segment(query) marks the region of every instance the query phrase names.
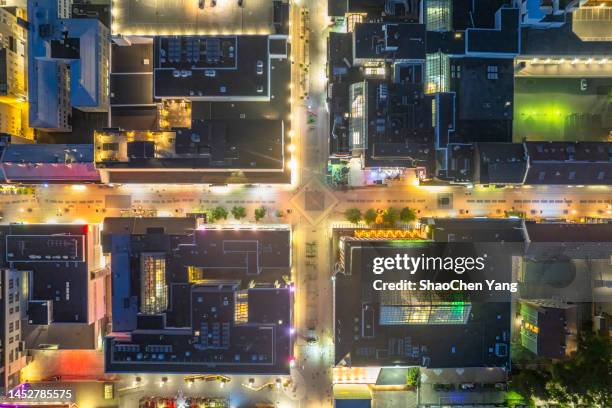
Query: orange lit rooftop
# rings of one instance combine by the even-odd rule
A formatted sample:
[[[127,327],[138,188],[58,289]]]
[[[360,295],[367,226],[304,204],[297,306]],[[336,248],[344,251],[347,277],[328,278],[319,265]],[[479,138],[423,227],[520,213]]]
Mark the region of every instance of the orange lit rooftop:
[[[238,0],[216,0],[216,6],[212,6],[211,0],[203,0],[204,7],[200,9],[198,0],[160,0],[153,2],[144,2],[136,0],[113,0],[112,5],[112,34],[133,35],[207,35],[230,34],[269,34],[273,32],[273,2],[268,0],[251,0],[243,2],[243,7],[238,6]]]

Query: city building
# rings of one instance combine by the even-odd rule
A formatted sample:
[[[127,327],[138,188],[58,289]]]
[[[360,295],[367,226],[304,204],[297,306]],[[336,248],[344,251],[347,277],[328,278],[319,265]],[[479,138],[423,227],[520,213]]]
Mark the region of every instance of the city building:
[[[422,2],[420,14],[416,11],[414,2],[349,2],[330,9],[330,15],[345,18],[335,20],[344,24],[341,29],[331,32],[328,41],[328,102],[330,113],[330,153],[332,166],[344,162],[351,170],[348,183],[355,185],[381,183],[401,176],[405,168],[415,169],[419,180],[437,179],[462,183],[472,179],[471,163],[474,142],[512,142],[512,129],[514,86],[514,60],[520,49],[519,9],[506,6],[502,1],[453,2],[444,0]],[[359,180],[354,170],[366,170],[366,175]]]
[[[536,355],[559,360],[570,356],[577,350],[578,342],[578,330],[580,326],[578,305],[551,300],[531,300],[520,302],[520,310],[521,322],[520,331],[521,345]]]
[[[536,185],[540,184],[547,185],[612,185],[612,142],[532,142],[526,141],[525,146],[529,162],[525,179],[525,184]]]
[[[289,15],[289,2],[283,0],[261,1],[217,1],[191,2],[179,8],[173,3],[157,4],[156,8],[136,0],[117,0],[112,3],[113,15],[111,27],[113,35],[133,36],[170,35],[215,35],[220,33],[237,34],[255,33],[262,34],[273,34],[286,33],[288,29]]]
[[[518,9],[509,7],[501,1],[477,1],[473,2],[442,0],[425,2],[424,18],[427,29],[427,55],[424,92],[433,96],[432,109],[433,123],[435,127],[436,177],[443,180],[462,183],[466,181],[469,170],[462,165],[465,157],[469,157],[473,142],[507,143],[512,141],[512,124],[514,100],[514,59],[520,50],[520,30]]]
[[[379,17],[384,13],[398,19],[405,19],[418,21],[420,10],[420,1],[416,0],[354,0],[340,1],[328,0],[328,15],[336,19],[346,19],[349,23],[352,21],[358,21],[364,18]]]
[[[291,262],[291,232],[284,228],[196,228],[193,218],[173,227],[163,219],[149,219],[136,228],[128,227],[124,220],[105,219],[104,251],[109,255],[113,278],[112,332],[105,340],[105,371],[111,373],[141,373],[145,372],[235,374],[243,373],[262,374],[288,374],[292,352],[292,286],[289,282]],[[185,230],[190,221],[192,228]]]
[[[578,223],[545,223],[525,222],[525,232],[527,245],[523,261],[518,265],[516,278],[519,285],[520,344],[537,355],[555,359],[564,359],[572,356],[579,347],[580,333],[585,323],[592,320],[594,315],[601,312],[610,298],[609,256],[612,250],[612,224],[607,222],[582,224]]]
[[[381,282],[394,283],[409,280],[417,283],[424,279],[437,283],[449,282],[458,276],[453,271],[447,273],[427,267],[414,271],[408,271],[395,267],[386,269],[380,274],[374,270],[375,258],[402,256],[431,258],[449,256],[487,254],[486,266],[479,272],[471,271],[461,275],[463,280],[477,282],[483,277],[478,275],[495,273],[498,280],[509,282],[516,256],[521,254],[524,237],[521,220],[453,219],[432,219],[424,221],[429,233],[403,230],[389,231],[389,238],[382,237],[374,231],[372,236],[358,230],[334,230],[338,248],[334,290],[334,319],[335,365],[353,368],[419,366],[432,369],[485,367],[505,371],[509,368],[510,316],[510,301],[509,294],[463,289],[447,292],[426,288],[380,288]],[[348,298],[347,293],[360,294]]]
[[[2,7],[0,11],[0,133],[5,133],[14,136],[32,138],[27,125],[27,83],[26,60],[27,41],[25,15],[25,10],[18,7]]]
[[[519,185],[524,183],[527,171],[528,157],[523,144],[517,143],[476,143],[474,146],[474,183],[482,185]]]
[[[22,333],[22,326],[27,309],[29,278],[29,272],[16,270],[3,267],[0,271],[0,289],[2,293],[0,304],[0,370],[3,374],[0,378],[0,387],[4,390],[12,389],[20,383],[20,371],[26,364],[26,351]]]
[[[224,183],[257,182],[286,183],[290,182],[290,68],[289,52],[286,35],[225,35],[221,36],[160,36],[152,38],[121,37],[112,47],[111,102],[110,128],[96,131],[94,137],[96,166],[105,182],[132,183],[160,183],[164,182],[201,183],[220,182]]]
[[[70,132],[72,124],[72,108],[92,112],[103,112],[108,111],[109,29],[97,19],[70,18],[70,3],[60,0],[28,1],[29,28],[28,45],[28,74],[29,116],[30,126],[48,131],[59,131]]]
[[[515,84],[514,141],[518,142],[524,139],[532,141],[607,141],[612,130],[612,120],[609,113],[609,102],[605,91],[610,85],[610,51],[612,44],[608,28],[612,22],[610,2],[588,1],[571,2],[561,1],[542,2],[541,7],[537,7],[538,1],[521,1],[523,12],[527,6],[527,18],[522,17],[521,49],[516,61]],[[535,18],[529,15],[533,13],[537,14]]]
[[[21,339],[27,349],[100,349],[102,345],[102,338],[106,330],[106,291],[108,275],[107,271],[101,264],[101,257],[98,226],[94,225],[60,224],[13,224],[0,227],[3,265],[11,271],[25,271],[29,274],[27,290],[27,309],[22,311]]]
[[[370,184],[384,182],[385,177],[398,175],[406,168],[421,168],[424,173],[431,173],[434,164],[433,133],[431,122],[431,102],[422,95],[425,57],[425,28],[423,24],[404,22],[376,22],[354,21],[348,33],[332,32],[328,40],[328,101],[330,113],[330,152],[332,160],[339,160],[356,172],[365,171],[364,180],[354,179],[351,184]]]
[[[1,154],[0,158],[3,182],[14,183],[40,184],[47,183],[91,183],[100,181],[100,176],[94,165],[94,150],[92,145],[52,144],[8,144]]]
[[[611,184],[612,164],[610,158],[612,154],[612,142],[549,142],[525,141],[521,143],[496,143],[480,142],[458,148],[455,144],[449,154],[451,166],[455,173],[454,182],[470,185],[565,185],[571,186],[594,185],[606,186]]]

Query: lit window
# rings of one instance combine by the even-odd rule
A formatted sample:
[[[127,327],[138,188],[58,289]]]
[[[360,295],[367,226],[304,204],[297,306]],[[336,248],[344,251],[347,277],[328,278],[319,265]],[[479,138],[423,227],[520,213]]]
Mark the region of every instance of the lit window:
[[[364,104],[363,96],[359,95],[357,96],[356,96],[351,105],[351,117],[354,118],[361,118],[363,115],[363,102]]]
[[[434,99],[432,99],[431,109],[432,115],[432,127],[434,127],[436,126],[437,118],[437,107],[436,100]]]

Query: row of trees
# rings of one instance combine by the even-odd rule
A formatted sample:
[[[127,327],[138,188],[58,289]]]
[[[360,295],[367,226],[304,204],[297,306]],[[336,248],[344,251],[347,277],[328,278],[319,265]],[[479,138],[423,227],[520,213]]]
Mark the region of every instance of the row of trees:
[[[346,220],[352,223],[358,223],[363,220],[368,225],[372,225],[376,224],[388,226],[394,226],[399,221],[406,223],[411,223],[417,220],[417,213],[413,208],[405,207],[398,211],[395,207],[391,207],[384,210],[367,209],[363,214],[359,208],[351,208],[346,210],[344,215]]]
[[[567,360],[545,364],[533,364],[533,357],[522,362],[515,361],[516,365],[512,375],[511,388],[531,403],[536,399],[547,401],[555,401],[563,406],[574,406],[581,404],[591,407],[612,407],[612,372],[610,364],[612,360],[612,347],[609,339],[588,333],[582,337],[579,348],[575,356]]]
[[[217,206],[207,211],[207,217],[208,221],[213,223],[222,220],[227,220],[229,214],[226,208],[222,206]],[[247,217],[247,212],[245,207],[239,206],[233,206],[230,211],[234,219],[239,220],[243,219]],[[267,212],[266,208],[262,207],[259,207],[254,210],[254,218],[256,222],[257,222],[264,218]]]

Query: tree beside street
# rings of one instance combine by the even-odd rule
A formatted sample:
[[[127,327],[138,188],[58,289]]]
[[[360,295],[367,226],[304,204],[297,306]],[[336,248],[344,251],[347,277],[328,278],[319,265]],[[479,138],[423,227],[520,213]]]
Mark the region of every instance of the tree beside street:
[[[399,219],[400,217],[401,222],[409,224],[417,220],[417,212],[413,209],[408,207],[404,207],[400,212]]]
[[[360,222],[362,218],[362,214],[360,210],[357,208],[350,208],[345,211],[344,215],[346,220],[352,223],[356,224]]]
[[[264,218],[266,214],[267,210],[263,207],[259,207],[254,210],[255,221],[257,222]]]
[[[245,207],[239,206],[233,206],[231,210],[232,216],[237,220],[239,220],[245,218],[247,214],[246,215],[246,211]]]
[[[376,210],[372,209],[368,209],[363,215],[363,219],[366,224],[369,225],[374,224],[376,220],[377,216],[377,214]]]

